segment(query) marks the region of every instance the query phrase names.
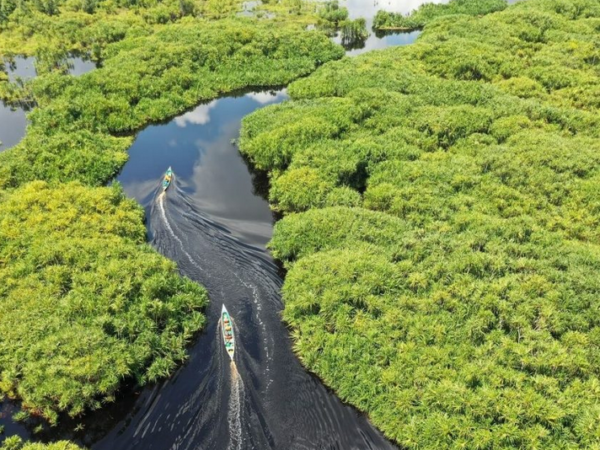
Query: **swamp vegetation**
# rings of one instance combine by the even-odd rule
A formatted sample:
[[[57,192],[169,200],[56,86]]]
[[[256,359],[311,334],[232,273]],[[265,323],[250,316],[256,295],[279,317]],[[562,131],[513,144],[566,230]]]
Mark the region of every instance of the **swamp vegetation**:
[[[26,136],[18,145],[0,154],[0,393],[21,400],[26,413],[57,422],[63,412],[74,416],[113,400],[121,382],[129,377],[141,384],[168,375],[185,356],[185,345],[203,325],[202,309],[208,300],[204,289],[178,275],[177,268],[146,245],[142,208],[125,198],[119,186],[104,187],[125,163],[134,133],[148,123],[166,119],[201,102],[244,87],[281,85],[314,71],[319,65],[342,56],[344,51],[319,31],[306,31],[306,22],[315,20],[314,9],[294,0],[263,6],[276,15],[268,19],[236,17],[240,2],[206,0],[195,2],[59,1],[24,1],[0,0],[0,58],[22,54],[36,56],[37,77],[24,83],[10,83],[6,76],[0,79],[0,97],[9,102],[26,101],[33,104]],[[63,62],[72,51],[87,54],[101,65],[98,69],[75,78],[65,73]]]
[[[61,441],[54,443],[50,444],[32,443],[25,443],[19,438],[15,436],[6,439],[0,446],[0,450],[80,450],[80,447],[74,444],[67,441]]]
[[[444,16],[457,15],[457,14],[464,15],[478,16],[487,14],[505,9],[508,6],[506,0],[450,0],[449,2],[440,4],[428,3],[424,4],[407,16],[397,13],[389,12],[382,10],[378,11],[373,24],[374,28],[378,30],[399,30],[410,31],[422,28],[428,23],[437,18]]]
[[[292,327],[296,350],[303,362],[343,398],[365,412],[386,435],[408,449],[600,449],[600,245],[600,163],[600,4],[595,0],[529,0],[481,17],[465,14],[438,17],[428,22],[416,44],[332,62],[288,87],[292,101],[260,110],[245,119],[239,147],[257,167],[270,172],[272,207],[286,216],[277,225],[270,248],[289,270],[284,284],[285,320]]]

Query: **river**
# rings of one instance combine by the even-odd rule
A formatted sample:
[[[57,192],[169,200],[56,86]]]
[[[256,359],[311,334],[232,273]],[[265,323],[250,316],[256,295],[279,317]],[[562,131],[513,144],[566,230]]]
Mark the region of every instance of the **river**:
[[[266,199],[268,183],[262,174],[255,173],[240,155],[234,143],[238,136],[242,118],[261,107],[287,100],[286,89],[241,92],[204,104],[164,124],[149,126],[140,132],[130,150],[130,158],[117,178],[127,194],[141,203],[147,211],[148,240],[162,254],[176,262],[184,275],[207,287],[211,301],[206,311],[208,325],[189,349],[189,360],[169,379],[146,388],[125,387],[118,401],[73,423],[64,422],[61,427],[32,436],[29,427],[6,421],[6,433],[44,440],[68,438],[97,450],[142,449],[389,449],[396,448],[377,431],[363,414],[344,404],[314,376],[306,372],[293,352],[289,332],[280,319],[282,273],[265,248],[272,234],[274,219]],[[386,0],[373,3],[359,0],[347,0],[352,17],[368,17],[369,23],[378,8],[407,12],[417,7],[421,1]],[[226,305],[233,318],[237,341],[235,363],[231,363],[224,349],[218,325],[222,303]],[[371,34],[363,47],[349,51],[349,55],[384,47],[412,43],[419,33],[383,35]],[[173,184],[165,194],[160,187],[161,177],[169,165],[175,172]],[[5,402],[2,410],[6,416],[14,410],[15,406]],[[0,139],[6,130],[4,122],[0,122]]]

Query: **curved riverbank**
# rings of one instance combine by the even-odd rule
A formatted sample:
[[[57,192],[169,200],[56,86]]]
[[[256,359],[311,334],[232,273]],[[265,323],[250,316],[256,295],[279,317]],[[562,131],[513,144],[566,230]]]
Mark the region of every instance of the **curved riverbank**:
[[[530,0],[482,18],[454,16],[431,23],[416,44],[331,63],[288,87],[292,102],[262,109],[243,121],[241,148],[258,167],[271,171],[270,204],[287,216],[277,224],[271,248],[289,269],[283,289],[285,321],[293,328],[294,345],[304,364],[325,380],[341,397],[365,412],[390,437],[406,448],[558,448],[564,445],[585,449],[598,444],[595,416],[600,399],[595,393],[599,381],[596,309],[599,291],[596,274],[598,264],[596,192],[600,178],[598,167],[599,142],[597,50],[593,43],[600,17],[597,1],[581,1],[575,5],[553,0]]]

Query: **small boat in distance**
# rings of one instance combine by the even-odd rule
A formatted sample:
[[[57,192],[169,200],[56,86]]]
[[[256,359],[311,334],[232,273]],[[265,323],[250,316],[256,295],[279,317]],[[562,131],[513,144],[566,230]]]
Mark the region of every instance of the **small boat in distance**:
[[[173,172],[171,167],[169,167],[166,172],[163,179],[162,184],[163,192],[167,190],[171,183],[173,175]]]
[[[222,332],[225,348],[232,361],[233,361],[234,357],[235,347],[235,339],[232,320],[224,304],[222,308],[221,318]]]

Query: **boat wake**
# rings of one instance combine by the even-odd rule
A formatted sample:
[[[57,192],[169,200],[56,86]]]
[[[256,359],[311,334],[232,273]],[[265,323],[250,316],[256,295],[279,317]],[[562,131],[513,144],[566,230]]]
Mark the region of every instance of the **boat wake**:
[[[128,404],[128,415],[92,448],[116,450],[142,449],[146,450],[253,449],[313,450],[318,448],[354,450],[395,448],[368,423],[367,419],[352,408],[343,404],[316,379],[305,371],[293,353],[288,331],[281,321],[282,303],[280,293],[282,282],[277,267],[265,249],[245,243],[216,217],[211,216],[174,182],[164,195],[157,195],[147,203],[149,241],[161,253],[176,262],[182,274],[206,287],[211,301],[205,312],[207,317],[205,330],[189,349],[189,359],[173,376],[161,384],[144,389],[133,408]],[[236,345],[234,363],[223,347],[223,338],[218,325],[224,303],[234,319]]]
[[[230,366],[230,372],[231,388],[228,412],[228,419],[231,441],[228,448],[232,450],[241,450],[243,442],[242,437],[242,427],[241,410],[244,397],[244,388],[243,383],[236,366],[235,361],[231,361]]]
[[[202,271],[203,269],[185,249],[183,243],[177,236],[174,232],[170,225],[169,220],[165,212],[164,203],[166,196],[166,192],[162,192],[158,197],[158,201],[160,212],[161,217],[166,228],[170,235],[179,245],[181,251],[186,257],[189,262],[199,270]]]

